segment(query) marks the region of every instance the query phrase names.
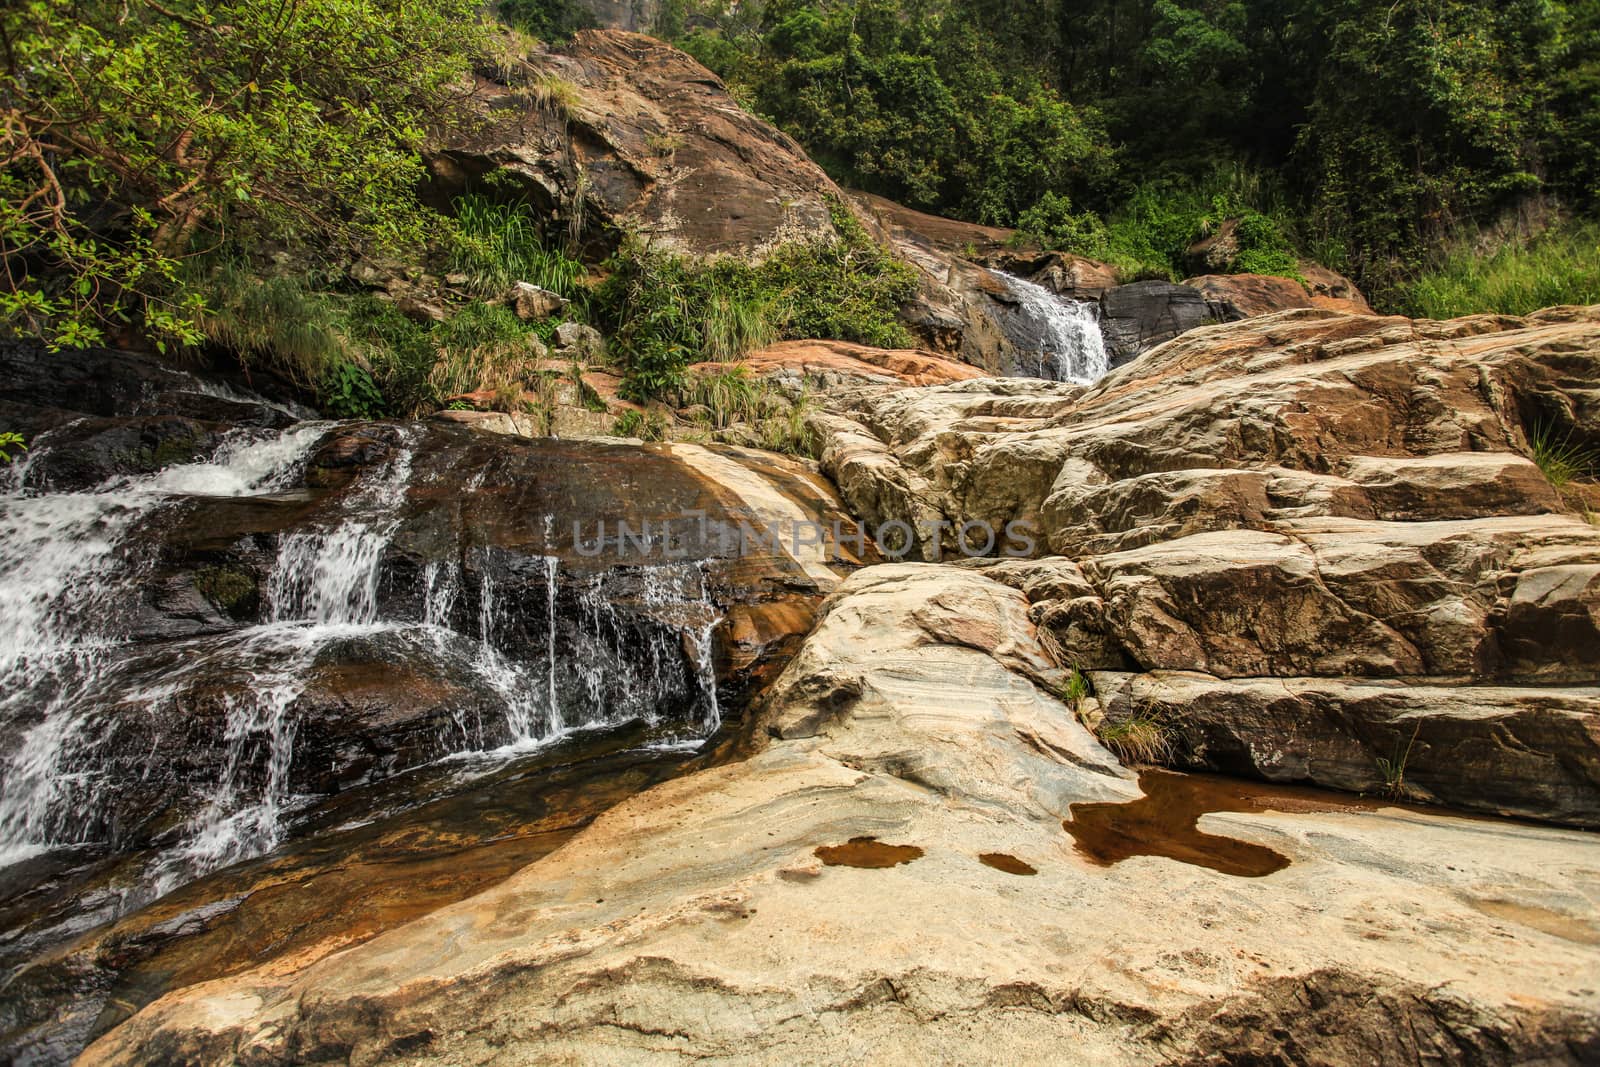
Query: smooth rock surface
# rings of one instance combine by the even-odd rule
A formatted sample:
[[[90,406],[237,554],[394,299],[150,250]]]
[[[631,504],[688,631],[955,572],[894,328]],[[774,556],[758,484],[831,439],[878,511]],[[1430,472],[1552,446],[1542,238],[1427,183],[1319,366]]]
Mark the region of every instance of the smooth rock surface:
[[[1079,853],[1061,826],[1073,803],[1136,798],[1140,788],[1040,684],[1051,669],[1020,594],[977,574],[947,567],[881,566],[848,579],[771,695],[767,723],[777,736],[747,761],[672,780],[615,807],[545,859],[480,894],[301,967],[289,960],[169,993],[99,1040],[82,1063],[254,1063],[331,1058],[360,1063],[680,1062],[685,1055],[721,1063],[1038,1062],[1070,1052],[1081,1063],[1315,1062],[1580,1063],[1600,1052],[1600,992],[1594,985],[1600,845],[1590,834],[1291,798],[1199,817],[1204,832],[1269,848],[1289,861],[1273,874],[1251,879],[1148,855],[1104,866]],[[1007,874],[979,856],[1030,866],[1035,875]]]

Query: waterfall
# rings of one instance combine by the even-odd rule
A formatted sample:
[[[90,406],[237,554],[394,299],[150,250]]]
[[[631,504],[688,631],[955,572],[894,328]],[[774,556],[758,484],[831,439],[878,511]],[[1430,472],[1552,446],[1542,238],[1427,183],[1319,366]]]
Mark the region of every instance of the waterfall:
[[[108,482],[88,493],[54,493],[25,488],[19,476],[0,492],[0,719],[0,865],[61,846],[119,844],[118,788],[144,781],[174,805],[172,823],[155,828],[154,853],[117,910],[133,907],[211,871],[271,851],[319,796],[298,796],[309,684],[351,647],[440,670],[471,697],[437,710],[437,747],[415,749],[423,760],[494,753],[511,759],[582,731],[640,722],[659,740],[700,741],[720,725],[713,658],[718,611],[703,561],[568,572],[550,547],[543,556],[456,540],[452,551],[407,570],[393,568],[395,538],[417,506],[408,504],[421,430],[398,426],[388,455],[346,488],[317,499],[315,517],[277,535],[275,554],[262,576],[259,622],[191,637],[129,640],[146,592],[148,539],[137,537],[163,508],[198,498],[274,496],[301,487],[307,457],[333,426],[315,422],[279,433],[231,435],[209,460]],[[470,491],[484,484],[482,468],[464,483]],[[555,518],[544,517],[546,544],[551,544]]]
[[[1109,372],[1110,363],[1099,325],[1098,305],[1091,302],[1082,303],[1063,299],[1044,287],[1002,272],[993,272],[1002,280],[1016,307],[1006,309],[1002,317],[1007,334],[1021,354],[1037,358],[1037,376],[1064,382],[1091,384]]]
[[[0,500],[0,671],[0,727],[15,738],[0,768],[0,862],[24,858],[50,845],[83,841],[89,823],[79,803],[92,796],[96,772],[85,751],[97,743],[91,726],[100,687],[141,567],[124,549],[128,534],[150,513],[178,495],[238,496],[269,492],[281,486],[327,428],[312,423],[269,437],[242,434],[228,440],[209,461],[175,467],[141,478],[114,478],[91,492],[30,494],[18,478]],[[47,438],[35,443],[35,451],[49,447]]]
[[[400,442],[387,462],[343,501],[343,519],[330,531],[283,535],[267,585],[268,621],[223,642],[228,656],[255,665],[249,686],[225,696],[227,755],[216,782],[185,829],[182,844],[167,857],[157,878],[159,892],[210,871],[270,850],[283,838],[283,816],[293,803],[288,788],[296,734],[292,711],[318,654],[327,642],[378,629],[378,595],[383,555],[400,523],[398,509],[410,480],[413,458],[412,434],[402,430]],[[266,751],[265,779],[253,787],[246,771],[253,752]]]

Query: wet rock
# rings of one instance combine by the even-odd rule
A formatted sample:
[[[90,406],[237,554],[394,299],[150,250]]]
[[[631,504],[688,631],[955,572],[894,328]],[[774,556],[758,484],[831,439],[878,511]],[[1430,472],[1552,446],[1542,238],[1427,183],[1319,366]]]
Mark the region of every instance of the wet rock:
[[[1113,366],[1122,365],[1142,353],[1214,319],[1214,313],[1201,292],[1189,286],[1157,281],[1144,281],[1116,287],[1102,296],[1102,329]]]
[[[25,338],[0,339],[0,402],[49,414],[12,424],[37,433],[82,416],[106,418],[162,415],[234,426],[277,429],[311,413],[255,394],[245,385],[177,369],[151,357],[127,351],[96,347],[49,352],[42,341]]]
[[[47,435],[27,469],[26,485],[58,492],[90,489],[114,478],[152,474],[172,466],[204,460],[221,446],[232,429],[227,425],[172,415],[159,415],[124,418],[78,418]]]

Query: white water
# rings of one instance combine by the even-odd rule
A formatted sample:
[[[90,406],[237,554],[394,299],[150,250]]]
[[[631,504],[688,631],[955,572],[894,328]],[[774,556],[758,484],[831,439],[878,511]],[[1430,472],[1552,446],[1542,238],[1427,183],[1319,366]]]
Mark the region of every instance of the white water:
[[[283,841],[288,817],[314,799],[293,795],[298,706],[324,652],[337,642],[385,641],[401,655],[428,655],[479,680],[503,714],[451,710],[440,730],[440,755],[528,751],[582,730],[636,720],[656,725],[667,708],[690,707],[690,729],[676,740],[700,739],[719,725],[712,634],[719,620],[701,564],[619,569],[586,578],[564,576],[558,557],[519,556],[483,546],[425,564],[406,617],[384,617],[385,593],[409,602],[384,571],[412,477],[415,430],[404,430],[385,464],[366,472],[320,525],[280,535],[259,625],[167,646],[127,646],[125,612],[138,607],[142,571],[131,534],[158,509],[185,498],[271,495],[298,483],[308,452],[330,428],[310,423],[280,434],[232,437],[209,461],[106,484],[89,493],[33,494],[15,488],[0,495],[0,734],[12,751],[0,761],[0,865],[55,847],[96,842],[106,831],[109,789],[141,774],[162,785],[164,744],[195,745],[173,755],[215,752],[215,766],[194,783],[165,783],[190,803],[153,870],[127,897],[130,907],[219,867],[265,853]],[[119,727],[149,723],[149,754],[119,750]],[[186,739],[192,729],[221,731],[216,738]],[[516,573],[532,561],[543,571]]]
[[[148,477],[114,479],[89,492],[31,495],[15,487],[0,498],[0,681],[0,725],[20,728],[20,735],[0,765],[0,860],[16,860],[53,844],[82,841],[85,819],[71,809],[74,799],[92,793],[94,771],[81,766],[84,751],[97,741],[89,729],[109,652],[118,645],[119,618],[128,607],[141,564],[121,551],[125,538],[140,520],[177,495],[238,496],[272,491],[326,431],[326,425],[306,425],[281,435],[232,437],[208,462],[172,467]]]
[[[1091,384],[1109,372],[1110,363],[1099,325],[1098,305],[1063,299],[1044,287],[1002,272],[995,272],[1004,282],[1010,295],[1019,305],[1013,313],[1020,320],[1009,333],[1019,346],[1029,349],[1037,359],[1039,376],[1063,382]]]

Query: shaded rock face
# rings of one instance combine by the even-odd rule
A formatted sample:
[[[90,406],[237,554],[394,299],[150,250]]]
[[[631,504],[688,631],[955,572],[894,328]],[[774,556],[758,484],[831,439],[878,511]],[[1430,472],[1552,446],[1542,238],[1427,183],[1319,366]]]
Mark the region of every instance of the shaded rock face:
[[[1011,585],[953,567],[888,564],[852,575],[823,606],[817,627],[770,691],[747,761],[670,780],[607,811],[555,853],[476,896],[304,965],[286,959],[167,994],[105,1035],[84,1053],[84,1064],[318,1061],[482,1064],[506,1060],[642,1063],[680,1061],[685,1052],[726,1062],[1046,1062],[1062,1054],[1095,1063],[1326,1062],[1581,1063],[1595,1052],[1600,1001],[1586,977],[1600,933],[1588,890],[1600,847],[1589,833],[1346,804],[1257,788],[1253,803],[1201,815],[1206,831],[1277,852],[1287,864],[1257,879],[1144,855],[1107,865],[1077,850],[1064,827],[1082,803],[1136,800],[1141,788],[1053,694],[1064,679],[1030,620],[1030,601]],[[1014,563],[1041,595],[1066,588],[1046,561]]]
[[[660,246],[695,255],[730,253],[755,257],[779,243],[832,235],[829,198],[842,201],[842,193],[791,138],[739,108],[716,77],[684,53],[643,35],[611,30],[582,31],[558,53],[531,55],[518,77],[555,77],[571,84],[575,100],[570,106],[541,106],[505,85],[486,82],[477,94],[488,124],[462,141],[444,144],[429,156],[436,194],[444,198],[471,186],[494,171],[543,210],[570,218],[580,208],[592,238],[603,243],[631,228]]]
[[[29,339],[0,339],[0,425],[32,442],[47,432],[58,446],[43,456],[22,456],[13,471],[30,486],[65,491],[89,488],[117,475],[141,475],[210,455],[228,431],[236,428],[281,429],[314,413],[294,403],[267,399],[243,384],[215,377],[204,378],[137,354],[102,347],[50,352],[42,342]]]
[[[1102,328],[1113,365],[1121,365],[1148,350],[1215,319],[1215,313],[1199,291],[1189,286],[1156,281],[1145,281],[1117,287],[1102,296]]]
[[[966,522],[1028,523],[1038,531],[1035,554],[1059,556],[1041,593],[1033,570],[1020,577],[1060,662],[1090,672],[1114,722],[1155,714],[1181,762],[1250,774],[1407,795],[1591,826],[1600,825],[1600,534],[1530,461],[1529,434],[1539,425],[1586,448],[1600,441],[1600,309],[1554,309],[1526,319],[1480,318],[1437,324],[1304,309],[1195,331],[1150,353],[1086,390],[1043,383],[982,381],[854,398],[816,416],[824,463],[849,505],[875,524],[898,518],[926,528],[913,554],[928,559],[959,552],[951,530]]]
[[[659,11],[659,3],[655,0],[583,0],[581,6],[589,11],[599,26],[611,29],[648,33],[654,25]]]

